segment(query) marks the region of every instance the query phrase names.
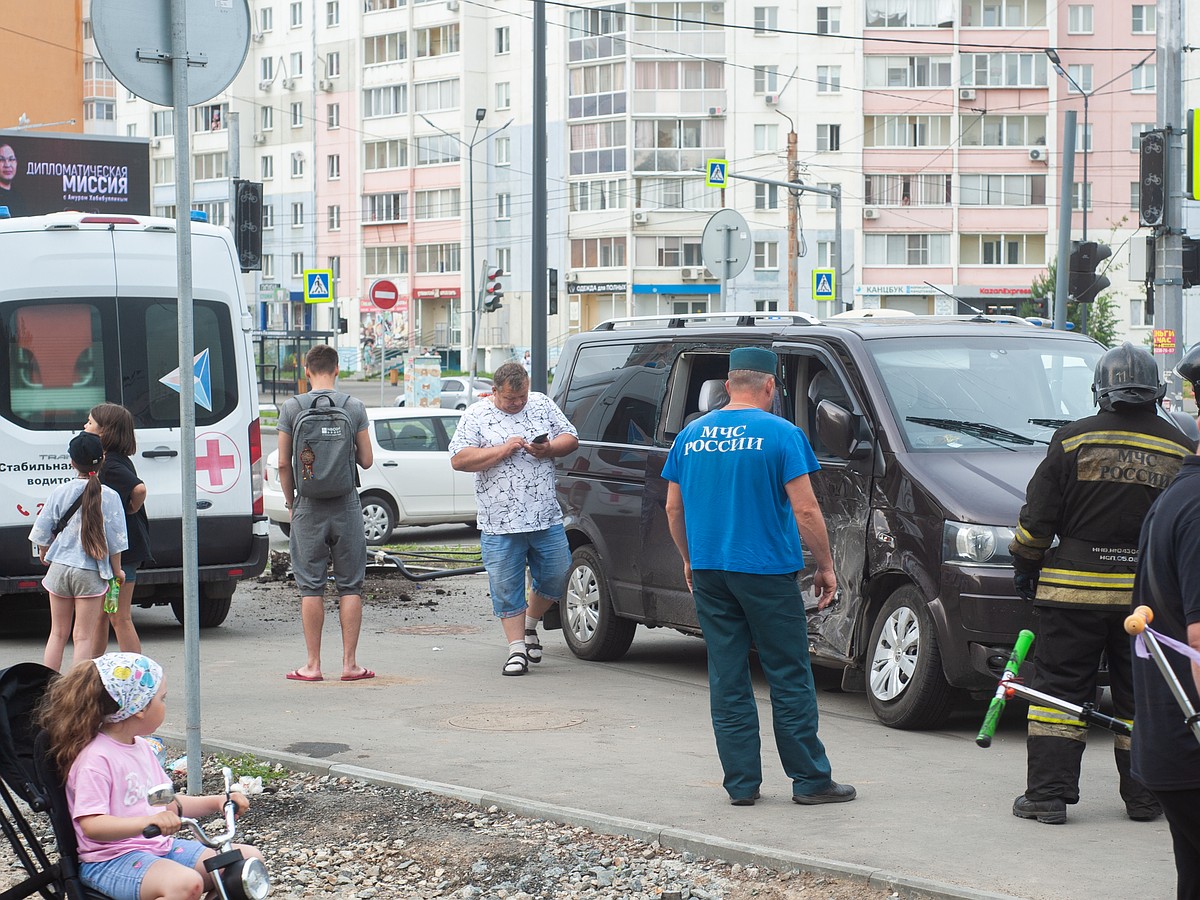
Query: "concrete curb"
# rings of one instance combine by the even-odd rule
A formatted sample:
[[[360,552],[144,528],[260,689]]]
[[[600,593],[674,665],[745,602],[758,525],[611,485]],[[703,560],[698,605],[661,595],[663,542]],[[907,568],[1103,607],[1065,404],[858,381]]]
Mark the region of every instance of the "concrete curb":
[[[311,757],[236,743],[201,739],[201,748],[205,753],[250,754],[255,758],[311,774],[344,777],[370,784],[435,794],[485,808],[494,806],[506,812],[586,828],[597,833],[628,837],[647,842],[654,842],[678,852],[689,852],[711,859],[775,869],[787,869],[853,879],[883,889],[895,890],[903,897],[943,900],[1019,900],[1009,895],[971,889],[859,865],[738,842],[670,826],[611,816],[489,791],[431,781],[348,764],[322,762]],[[186,741],[180,733],[163,730],[161,736],[181,745]]]

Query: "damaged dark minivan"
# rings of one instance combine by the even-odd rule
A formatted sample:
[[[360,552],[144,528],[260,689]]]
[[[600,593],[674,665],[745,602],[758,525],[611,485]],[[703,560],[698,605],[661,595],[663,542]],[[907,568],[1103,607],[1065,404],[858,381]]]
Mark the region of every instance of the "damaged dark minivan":
[[[768,346],[780,355],[776,412],[805,430],[821,464],[812,481],[828,526],[839,584],[838,602],[818,613],[803,572],[813,662],[844,668],[843,687],[866,692],[874,714],[886,725],[903,728],[932,727],[947,716],[956,690],[992,687],[1021,628],[1031,625],[1031,608],[1014,593],[1008,547],[1030,477],[1056,428],[1094,412],[1090,383],[1103,347],[1086,336],[1048,330],[1011,317],[909,317],[817,321],[801,314],[768,317],[747,315],[615,320],[569,339],[561,352],[553,398],[579,431],[579,450],[557,461],[558,489],[574,559],[560,616],[566,640],[577,657],[613,661],[628,651],[638,624],[701,633],[667,524],[662,466],[675,437],[689,420],[724,404],[729,350],[750,345]]]

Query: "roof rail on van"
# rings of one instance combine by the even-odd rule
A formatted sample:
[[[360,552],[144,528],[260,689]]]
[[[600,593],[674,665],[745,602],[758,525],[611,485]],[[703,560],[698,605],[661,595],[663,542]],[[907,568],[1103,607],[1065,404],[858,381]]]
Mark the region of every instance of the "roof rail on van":
[[[648,327],[658,323],[665,323],[666,328],[684,328],[690,325],[699,325],[727,323],[739,327],[753,327],[759,325],[815,325],[821,323],[817,318],[806,313],[798,312],[784,314],[768,313],[728,312],[724,313],[672,314],[613,318],[599,324],[592,330],[599,331],[611,331],[619,327]]]

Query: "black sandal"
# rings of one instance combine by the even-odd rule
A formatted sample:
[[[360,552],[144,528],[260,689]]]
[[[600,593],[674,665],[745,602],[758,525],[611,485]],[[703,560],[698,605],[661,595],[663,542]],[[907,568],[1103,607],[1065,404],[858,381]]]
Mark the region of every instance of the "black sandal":
[[[528,674],[528,658],[525,653],[518,651],[514,651],[509,656],[502,670],[502,674],[506,676],[521,676]]]
[[[536,629],[527,629],[525,632],[526,655],[530,663],[536,664],[541,662],[543,657],[543,648]]]

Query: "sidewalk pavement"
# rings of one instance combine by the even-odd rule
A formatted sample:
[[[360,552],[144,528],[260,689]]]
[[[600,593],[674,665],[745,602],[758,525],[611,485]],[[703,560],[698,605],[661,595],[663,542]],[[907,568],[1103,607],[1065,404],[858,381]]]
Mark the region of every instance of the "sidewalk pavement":
[[[1084,762],[1081,804],[1070,808],[1068,825],[1050,826],[1013,818],[1010,805],[1025,783],[1024,724],[1019,710],[1011,709],[991,750],[981,750],[972,742],[986,704],[973,704],[939,732],[900,732],[877,724],[862,695],[838,693],[831,678],[820,679],[821,730],[837,780],[856,785],[860,798],[848,804],[804,808],[790,802],[791,787],[775,756],[765,684],[756,683],[763,729],[764,797],[755,807],[729,807],[711,734],[703,643],[671,632],[640,629],[629,654],[620,662],[597,664],[574,659],[556,632],[546,635],[546,659],[525,678],[500,677],[504,649],[493,621],[482,616],[466,622],[373,629],[368,608],[359,658],[380,674],[372,681],[305,684],[283,679],[303,649],[299,621],[270,625],[248,655],[244,629],[205,631],[203,654],[203,735],[212,747],[247,748],[258,756],[312,769],[446,794],[516,812],[635,836],[729,860],[848,874],[936,897],[1018,897],[1046,900],[1172,896],[1175,878],[1170,836],[1165,822],[1134,823],[1124,816],[1107,732],[1093,732]],[[155,653],[174,680],[183,678],[182,645],[155,641]],[[169,705],[167,733],[183,734],[185,704]],[[336,675],[337,630],[326,627],[327,664]],[[485,603],[483,576],[455,580]]]

